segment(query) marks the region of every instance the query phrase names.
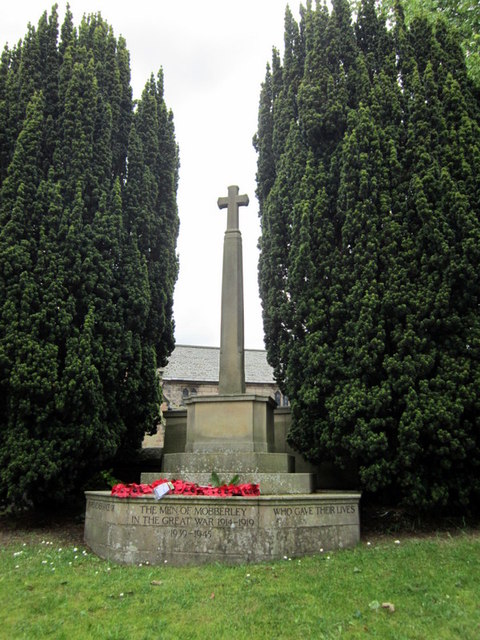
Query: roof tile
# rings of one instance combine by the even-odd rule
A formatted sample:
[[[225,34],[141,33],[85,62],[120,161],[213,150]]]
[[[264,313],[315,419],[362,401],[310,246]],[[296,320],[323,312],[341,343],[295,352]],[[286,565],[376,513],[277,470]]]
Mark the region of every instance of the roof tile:
[[[218,382],[219,376],[219,359],[220,349],[216,347],[177,345],[169,358],[168,363],[162,372],[162,379],[171,381],[176,380],[198,382]],[[245,377],[247,383],[259,383],[274,384],[273,372],[266,359],[266,351],[245,349]]]

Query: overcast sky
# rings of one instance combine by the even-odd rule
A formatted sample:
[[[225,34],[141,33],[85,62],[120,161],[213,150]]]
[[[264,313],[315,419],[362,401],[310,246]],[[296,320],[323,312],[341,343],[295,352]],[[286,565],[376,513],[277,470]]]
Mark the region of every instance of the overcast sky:
[[[220,301],[223,237],[226,226],[226,210],[218,210],[217,197],[227,195],[227,186],[235,184],[250,197],[250,206],[240,208],[240,224],[243,240],[245,313],[245,347],[263,349],[263,333],[257,279],[258,252],[256,247],[260,232],[255,187],[256,155],[251,142],[256,129],[260,88],[273,45],[283,51],[283,29],[286,0],[105,0],[69,0],[74,22],[78,25],[84,13],[99,12],[113,28],[116,36],[124,35],[129,50],[134,98],[138,97],[151,73],[163,66],[166,104],[173,112],[181,164],[178,203],[181,227],[178,242],[180,272],[175,291],[174,313],[177,343],[218,346],[220,341]],[[54,1],[17,0],[2,4],[0,11],[0,46],[13,45],[25,35],[28,22],[36,26],[44,9],[49,11]],[[291,8],[297,18],[300,1],[290,1]],[[66,2],[59,2],[60,25],[63,20]]]

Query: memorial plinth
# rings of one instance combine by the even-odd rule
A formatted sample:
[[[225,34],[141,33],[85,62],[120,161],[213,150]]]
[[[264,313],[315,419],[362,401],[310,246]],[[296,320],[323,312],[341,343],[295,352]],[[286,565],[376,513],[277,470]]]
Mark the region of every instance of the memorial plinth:
[[[238,187],[230,186],[227,197],[218,199],[219,209],[228,208],[223,261],[221,339],[218,396],[198,396],[187,401],[186,437],[184,450],[165,454],[160,473],[142,473],[142,483],[151,483],[159,478],[176,479],[208,485],[213,471],[227,482],[237,474],[241,483],[259,483],[261,497],[166,496],[156,503],[153,497],[118,498],[103,492],[86,492],[85,542],[100,556],[121,563],[135,564],[142,563],[179,565],[212,562],[237,563],[272,560],[315,553],[325,550],[356,545],[359,540],[359,494],[354,492],[315,493],[314,476],[310,473],[295,473],[294,456],[274,451],[274,399],[245,393],[242,248],[238,217],[238,207],[248,205],[248,196],[238,194]]]
[[[358,511],[359,493],[336,493],[295,496],[247,498],[235,497],[227,499],[212,498],[204,496],[167,496],[158,503],[151,497],[115,499],[102,492],[87,492],[87,508],[85,526],[85,540],[92,550],[103,558],[123,564],[182,565],[218,562],[233,564],[278,560],[286,557],[298,557],[356,545],[359,540],[359,515]]]
[[[248,395],[220,395],[216,396],[197,396],[187,401],[187,433],[186,452],[204,452],[221,451],[231,453],[242,451],[268,452],[273,450],[273,433],[274,421],[273,410],[275,406],[274,400],[268,396]]]

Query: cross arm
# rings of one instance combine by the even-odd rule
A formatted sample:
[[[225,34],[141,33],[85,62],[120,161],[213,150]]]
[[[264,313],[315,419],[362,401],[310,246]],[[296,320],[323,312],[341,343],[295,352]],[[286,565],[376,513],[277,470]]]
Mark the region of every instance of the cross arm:
[[[238,229],[238,210],[240,206],[248,206],[249,202],[248,195],[244,194],[242,195],[238,195],[238,186],[228,186],[228,196],[218,198],[217,203],[220,209],[228,208],[227,217],[227,229]]]

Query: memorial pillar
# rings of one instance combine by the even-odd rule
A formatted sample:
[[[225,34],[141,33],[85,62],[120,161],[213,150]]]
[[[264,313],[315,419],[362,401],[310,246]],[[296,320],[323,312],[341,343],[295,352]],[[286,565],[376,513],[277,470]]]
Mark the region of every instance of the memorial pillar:
[[[220,209],[227,208],[227,228],[224,239],[221,314],[221,331],[219,377],[219,395],[225,395],[245,394],[244,337],[243,275],[242,246],[238,211],[240,206],[247,206],[249,202],[248,195],[238,195],[238,186],[228,186],[228,196],[219,198],[218,205]]]

